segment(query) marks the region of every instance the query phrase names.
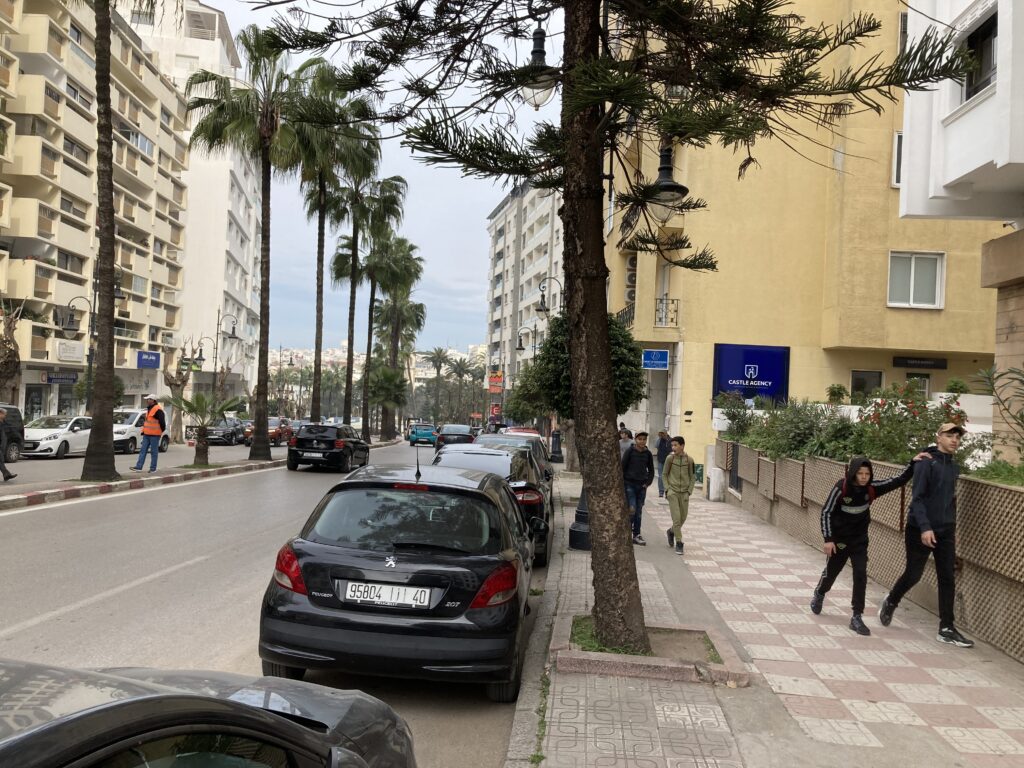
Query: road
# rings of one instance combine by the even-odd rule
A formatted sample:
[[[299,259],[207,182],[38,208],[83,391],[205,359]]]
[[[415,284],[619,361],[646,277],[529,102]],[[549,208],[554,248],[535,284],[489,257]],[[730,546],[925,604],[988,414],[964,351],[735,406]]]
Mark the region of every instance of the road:
[[[0,656],[71,666],[93,667],[137,665],[165,668],[213,669],[260,675],[257,649],[259,605],[281,544],[297,532],[312,508],[340,475],[307,469],[293,472],[280,468],[0,513]],[[310,681],[342,688],[360,688],[390,703],[412,726],[419,764],[425,768],[491,768],[503,764],[515,706],[489,703],[482,687],[359,678],[316,672]],[[406,463],[414,460],[414,448],[401,444],[372,451],[373,463]],[[420,458],[425,464],[433,456],[430,447],[421,447]],[[535,570],[535,583],[543,579],[544,570]]]

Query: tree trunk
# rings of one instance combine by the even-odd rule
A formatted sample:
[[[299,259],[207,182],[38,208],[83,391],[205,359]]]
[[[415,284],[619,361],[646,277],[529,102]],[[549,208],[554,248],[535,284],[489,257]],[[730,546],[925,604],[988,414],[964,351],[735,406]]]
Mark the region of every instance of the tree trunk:
[[[268,416],[269,343],[270,317],[271,197],[271,179],[270,136],[263,136],[261,140],[260,152],[262,204],[260,284],[260,330],[255,407],[253,411],[253,426],[251,446],[249,460],[269,460],[271,456],[267,422]]]
[[[110,0],[96,0],[93,4],[96,28],[95,45],[95,64],[97,119],[97,225],[99,242],[94,274],[98,289],[96,305],[90,308],[95,314],[96,341],[93,382],[92,424],[81,479],[88,481],[112,481],[120,477],[115,468],[113,444],[114,370],[114,283],[115,239],[113,171],[112,126],[110,90],[111,16]]]
[[[316,288],[315,343],[313,374],[310,398],[310,419],[315,423],[321,421],[321,387],[322,365],[324,270],[326,203],[326,183],[323,172],[319,172],[317,177],[318,189],[318,210]]]
[[[180,408],[174,408],[171,419],[169,439],[172,444],[184,444],[182,412]],[[184,392],[184,386],[172,386],[170,387],[173,398],[180,400],[183,396]]]
[[[206,425],[199,425],[196,430],[195,440],[196,444],[194,460],[194,464],[200,466],[209,466],[209,452],[208,429]]]
[[[374,331],[373,314],[377,284],[376,279],[371,275],[369,280],[370,286],[366,354],[364,366],[362,388],[362,406],[361,410],[362,426],[361,435],[363,440],[369,444],[371,435],[369,396],[369,377],[372,351],[373,329]]]
[[[576,444],[574,420],[568,419],[561,419],[559,424],[562,434],[562,450],[566,471],[574,472],[578,472],[580,468],[580,462]]]
[[[354,330],[357,287],[358,251],[359,225],[357,221],[353,220],[351,243],[352,250],[350,266],[350,298],[348,318],[348,337],[346,383],[343,408],[343,423],[351,424],[352,406],[355,334]],[[364,376],[366,366],[368,362],[364,364]]]
[[[603,645],[648,653],[649,648],[632,544],[629,537],[625,495],[617,442],[609,438],[616,419],[607,313],[606,290],[607,267],[604,258],[601,117],[599,107],[580,110],[571,106],[575,80],[574,71],[597,59],[600,30],[600,0],[567,0],[563,7],[565,16],[563,62],[564,79],[561,124],[566,148],[564,192],[562,214],[573,406],[590,514],[594,596],[593,615],[597,637]]]

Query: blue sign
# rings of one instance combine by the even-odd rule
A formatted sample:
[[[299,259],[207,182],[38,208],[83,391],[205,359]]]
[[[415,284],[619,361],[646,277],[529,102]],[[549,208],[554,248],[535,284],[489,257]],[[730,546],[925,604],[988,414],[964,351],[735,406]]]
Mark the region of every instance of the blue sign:
[[[137,352],[137,369],[160,369],[160,359],[161,353],[157,352],[140,351]]]
[[[642,368],[649,370],[669,370],[669,350],[647,349],[642,349]]]
[[[52,374],[48,373],[46,377],[47,383],[51,384],[55,383],[60,384],[75,384],[78,380],[78,374],[74,372],[70,372],[68,373],[60,373]]]
[[[726,344],[715,344],[713,395],[725,392],[738,392],[747,400],[758,396],[780,401],[788,400],[788,388],[790,349],[786,347]]]

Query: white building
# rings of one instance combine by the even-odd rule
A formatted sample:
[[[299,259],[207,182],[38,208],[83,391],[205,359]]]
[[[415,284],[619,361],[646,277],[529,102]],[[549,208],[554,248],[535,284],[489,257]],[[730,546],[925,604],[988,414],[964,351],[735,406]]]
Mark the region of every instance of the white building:
[[[193,374],[193,389],[208,392],[212,386],[214,345],[216,341],[218,368],[227,368],[227,394],[244,396],[246,390],[255,388],[259,332],[260,182],[256,161],[235,151],[210,155],[197,151],[184,178],[190,189],[190,203],[186,218],[186,235],[190,244],[185,255],[181,343],[201,343],[205,361],[202,373]],[[196,0],[186,0],[183,16],[168,10],[154,12],[136,11],[131,14],[131,25],[155,52],[162,69],[182,91],[189,76],[201,68],[234,78],[241,64],[225,14]]]

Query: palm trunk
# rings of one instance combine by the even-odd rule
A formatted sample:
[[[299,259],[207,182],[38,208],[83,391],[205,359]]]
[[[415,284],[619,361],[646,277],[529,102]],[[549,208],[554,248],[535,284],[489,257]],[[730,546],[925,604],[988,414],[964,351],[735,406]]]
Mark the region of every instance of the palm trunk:
[[[200,466],[205,466],[209,465],[209,453],[208,428],[204,425],[200,425],[196,430],[196,446],[194,458],[194,464]]]
[[[616,443],[608,438],[608,426],[615,423],[616,417],[608,328],[602,209],[602,145],[599,129],[602,111],[596,106],[583,110],[572,106],[576,70],[597,59],[600,30],[600,0],[568,0],[564,5],[563,70],[566,74],[561,120],[565,147],[565,185],[562,211],[568,315],[571,387],[577,442],[583,463],[583,481],[589,504],[593,551],[594,606],[593,615],[597,637],[603,645],[643,652],[650,651],[632,544],[628,535],[623,477]]]
[[[316,290],[315,345],[313,375],[310,397],[311,401],[310,412],[310,417],[313,422],[319,422],[321,418],[321,387],[322,365],[323,327],[324,261],[325,239],[326,199],[326,185],[324,174],[320,172],[317,179],[318,185],[318,200]]]
[[[362,423],[362,439],[369,444],[371,435],[370,422],[369,393],[369,376],[372,351],[373,329],[373,312],[376,295],[377,281],[371,274],[370,281],[370,292],[368,312],[368,320],[366,354],[366,360],[364,367],[362,390],[362,407],[361,411]]]
[[[381,406],[381,434],[382,440],[393,440],[397,435],[395,424],[395,412],[389,406]],[[394,371],[399,372],[398,357],[401,333],[401,323],[396,321],[391,330],[388,366]],[[403,413],[402,409],[398,408],[396,412]]]
[[[97,222],[99,245],[94,274],[98,287],[96,303],[91,309],[95,314],[95,326],[97,334],[94,362],[92,416],[93,422],[80,479],[88,481],[112,481],[120,477],[115,468],[113,444],[114,370],[114,296],[115,226],[114,222],[112,124],[110,90],[111,11],[110,0],[95,0],[94,7],[96,29],[95,48],[95,65],[97,117]]]
[[[270,297],[271,177],[270,137],[261,138],[260,152],[262,204],[260,282],[260,332],[258,358],[257,381],[253,414],[253,432],[249,460],[269,460],[271,456],[267,422],[268,414],[269,344],[270,316]]]
[[[352,235],[351,240],[352,251],[350,267],[350,298],[348,318],[348,337],[346,383],[343,410],[343,423],[351,424],[352,407],[354,352],[355,335],[354,331],[357,284],[359,226],[357,221],[353,221]],[[366,368],[364,363],[364,377]]]

